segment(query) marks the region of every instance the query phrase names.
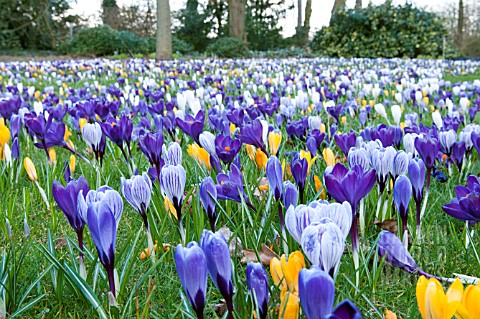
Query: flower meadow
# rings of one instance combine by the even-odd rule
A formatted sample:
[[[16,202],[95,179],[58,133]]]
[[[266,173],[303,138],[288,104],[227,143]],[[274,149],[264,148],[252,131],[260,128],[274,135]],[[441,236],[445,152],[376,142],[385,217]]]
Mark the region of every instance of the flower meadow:
[[[164,61],[107,59],[0,63],[0,318],[430,318],[480,318],[479,247],[477,224],[480,220],[480,114],[480,78],[472,81],[446,80],[460,74],[479,75],[480,62],[384,59],[290,59],[272,59]]]

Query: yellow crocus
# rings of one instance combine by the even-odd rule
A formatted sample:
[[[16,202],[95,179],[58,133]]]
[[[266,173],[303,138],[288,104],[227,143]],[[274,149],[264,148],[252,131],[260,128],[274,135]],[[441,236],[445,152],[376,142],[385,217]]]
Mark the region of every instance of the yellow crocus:
[[[325,133],[326,129],[326,127],[324,123],[321,123],[320,126],[320,132]]]
[[[282,287],[287,287],[289,290],[298,291],[298,276],[301,269],[305,268],[305,262],[303,254],[299,251],[296,251],[289,254],[288,261],[284,253],[279,260],[278,258],[273,258],[270,262],[270,269],[271,275],[275,285]]]
[[[461,303],[457,310],[456,317],[460,319],[473,319],[480,318],[480,287],[477,283],[477,285],[470,285],[465,289]]]
[[[56,165],[57,160],[57,156],[56,152],[54,148],[50,148],[48,149],[49,159],[49,163],[55,165]]]
[[[320,194],[319,195],[320,199],[324,200],[326,197],[325,189],[324,188],[322,189],[323,184],[320,179],[319,176],[315,175],[314,174],[314,178],[315,188],[317,193],[321,190],[322,190]]]
[[[177,219],[177,215],[176,210],[173,204],[166,195],[164,198],[164,206],[169,214],[172,215]]]
[[[206,167],[209,170],[211,170],[210,159],[210,154],[204,149],[196,144],[190,144],[187,149],[187,153],[199,163],[199,165]]]
[[[268,136],[268,141],[270,154],[272,155],[276,155],[278,151],[282,138],[282,136],[280,132],[271,131]]]
[[[8,127],[4,124],[4,119],[2,118],[0,118],[0,146],[3,148],[5,144],[9,142],[10,138],[10,131]]]
[[[279,319],[296,319],[299,317],[300,309],[300,298],[297,292],[288,291],[285,286],[281,292],[280,298],[281,302],[279,310]]]
[[[258,148],[255,153],[255,162],[257,166],[258,169],[266,169],[266,167],[268,159],[267,155],[259,148]]]
[[[301,150],[300,153],[300,159],[306,158],[308,165],[307,174],[311,173],[310,172],[311,167],[317,158],[318,157],[317,155],[314,157],[312,159],[311,154],[309,151],[305,151]]]
[[[75,149],[73,142],[70,139],[70,137],[72,134],[73,133],[68,130],[68,126],[65,126],[64,140],[69,147],[73,149]]]
[[[323,156],[326,164],[328,166],[334,166],[336,161],[334,153],[333,153],[332,149],[328,148],[324,148],[323,152]]]
[[[254,146],[249,144],[246,144],[246,149],[248,157],[249,155],[250,160],[255,161],[256,150]]]
[[[31,181],[36,182],[38,181],[38,177],[37,174],[36,169],[32,161],[29,157],[25,157],[24,160],[24,167]]]
[[[428,280],[422,275],[417,282],[416,293],[418,306],[423,319],[450,319],[457,311],[462,301],[463,291],[463,286],[459,279],[455,280],[445,294],[442,286],[437,279],[433,278]]]
[[[81,132],[85,124],[87,124],[87,120],[84,118],[80,118],[79,121],[79,127]]]
[[[69,168],[72,175],[75,171],[76,163],[76,159],[74,155],[73,154],[70,156],[69,163]]]
[[[230,133],[233,134],[236,129],[236,128],[235,124],[231,123],[230,124]]]

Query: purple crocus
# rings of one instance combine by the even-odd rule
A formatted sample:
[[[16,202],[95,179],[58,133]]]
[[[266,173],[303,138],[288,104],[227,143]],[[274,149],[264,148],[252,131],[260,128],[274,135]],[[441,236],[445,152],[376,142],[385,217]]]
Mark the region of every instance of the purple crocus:
[[[328,319],[360,319],[364,318],[360,310],[354,305],[352,301],[351,301],[347,299],[340,302],[337,306],[333,311],[331,315],[326,318]]]
[[[246,195],[244,191],[243,178],[241,173],[238,167],[233,163],[231,166],[231,171],[227,174],[221,173],[217,175],[217,183],[216,187],[217,193],[217,198],[220,200],[232,200],[241,203],[243,199],[246,205],[256,212],[256,208],[251,204]]]
[[[99,258],[107,273],[109,281],[110,293],[114,299],[116,295],[114,273],[114,267],[115,251],[117,228],[118,226],[115,214],[112,210],[110,205],[104,200],[99,200],[101,201],[95,202],[88,206],[87,217],[88,224],[91,236],[97,250]]]
[[[111,116],[107,118],[106,122],[100,124],[102,128],[103,133],[113,142],[119,147],[127,163],[130,163],[129,158],[132,159],[130,144],[132,138],[133,124],[132,120],[125,115],[124,115],[118,120]],[[128,153],[128,157],[124,149],[124,143],[126,144]]]
[[[195,242],[190,242],[186,247],[178,245],[175,252],[175,263],[178,275],[187,298],[199,319],[204,319],[204,314],[203,313],[205,305],[208,275],[207,272],[207,263],[205,255],[201,247]]]
[[[237,139],[232,139],[229,135],[225,136],[220,134],[215,137],[215,150],[216,154],[221,161],[225,164],[230,164],[241,149],[242,144],[241,140]]]
[[[417,233],[417,237],[420,233],[421,221],[421,204],[423,197],[423,191],[425,179],[425,166],[422,160],[418,158],[412,158],[409,163],[408,168],[408,173],[412,187],[413,195],[416,205],[416,217]]]
[[[269,184],[269,188],[272,192],[274,196],[275,200],[279,200],[281,198],[283,187],[282,167],[279,160],[276,156],[272,155],[267,161],[266,170],[266,174]]]
[[[247,264],[246,273],[246,279],[248,288],[252,294],[254,300],[258,308],[260,317],[262,319],[266,319],[268,312],[268,302],[269,298],[268,291],[269,293],[268,282],[268,276],[264,268],[261,263],[255,263],[251,262]]]
[[[463,141],[459,141],[461,142],[455,142],[452,147],[452,151],[450,156],[453,163],[454,162],[455,163],[460,173],[462,171],[462,167],[464,158],[466,151],[465,142]]]
[[[297,153],[293,159],[292,159],[290,167],[291,167],[291,171],[295,181],[299,189],[300,201],[302,204],[304,201],[304,193],[306,180],[308,169],[308,163],[307,159],[303,158],[300,158],[298,154]]]
[[[252,145],[256,147],[261,149],[267,156],[269,155],[266,149],[264,138],[264,130],[262,122],[258,118],[251,123],[252,124],[247,124],[240,128],[240,133],[239,138],[243,143]]]
[[[377,251],[380,258],[386,256],[385,259],[387,263],[410,273],[416,273],[419,269],[416,263],[408,251],[396,235],[388,231],[383,230],[379,235],[377,246]]]
[[[78,209],[78,197],[80,192],[82,192],[81,196],[85,196],[89,190],[89,186],[87,180],[82,176],[77,180],[70,180],[64,188],[59,181],[54,180],[52,187],[52,194],[57,204],[64,214],[71,227],[73,228],[77,235],[78,242],[78,246],[80,250],[80,266],[81,274],[84,275],[84,257],[83,252],[84,248],[83,243],[83,233],[85,222],[82,218],[81,214]]]
[[[456,194],[456,198],[451,199],[450,203],[443,206],[442,208],[445,212],[451,216],[460,220],[467,221],[471,224],[474,224],[480,221],[480,178],[471,174],[467,179],[467,186],[459,185],[455,188]]]
[[[225,299],[227,305],[228,313],[227,318],[233,318],[233,300],[232,300],[234,288],[232,280],[232,266],[229,247],[224,237],[221,232],[214,233],[211,231],[204,230],[200,239],[200,245],[205,255],[207,264],[207,268],[210,276],[215,285]]]
[[[157,177],[158,182],[160,182],[160,175],[161,169],[163,165],[162,153],[162,149],[164,141],[164,137],[162,132],[157,132],[155,133],[148,133],[141,137],[138,144],[140,149],[146,157],[152,166],[156,169]]]
[[[125,179],[124,177],[121,177],[121,181],[122,191],[123,195],[127,201],[135,210],[139,212],[142,218],[144,223],[145,228],[149,233],[149,228],[147,214],[151,198],[152,192],[152,183],[147,173],[143,173],[142,175],[136,175],[129,179]]]
[[[351,131],[350,133],[346,134],[336,134],[334,137],[335,141],[342,152],[343,152],[345,156],[349,156],[348,155],[350,148],[354,147],[356,143],[356,136],[355,132]]]
[[[326,272],[317,266],[313,266],[309,269],[302,269],[298,276],[298,283],[300,300],[302,307],[307,319],[325,318],[331,313],[334,302],[335,291],[334,282],[331,276]]]
[[[186,134],[192,138],[197,144],[200,144],[199,137],[203,130],[205,117],[204,112],[201,110],[194,116],[187,113],[184,119],[177,117],[176,122],[177,126]]]
[[[296,186],[289,181],[285,181],[283,184],[282,202],[286,210],[291,206],[292,206],[296,207],[298,202],[298,192]]]
[[[209,219],[212,232],[215,232],[216,210],[217,189],[216,189],[214,181],[211,177],[207,177],[200,183],[200,200],[203,207],[206,212]]]
[[[398,212],[402,220],[403,228],[403,232],[402,234],[405,244],[408,244],[407,236],[407,231],[408,209],[412,194],[412,186],[410,181],[405,175],[401,175],[396,179],[394,187],[394,202],[396,206]]]
[[[357,252],[357,246],[359,238],[358,231],[358,215],[357,208],[360,200],[370,192],[375,183],[375,175],[376,173],[374,169],[365,172],[360,165],[355,165],[349,170],[342,163],[337,163],[331,171],[324,174],[326,188],[329,194],[338,202],[342,203],[345,201],[349,202],[352,208],[353,219],[350,233],[352,244],[352,248],[355,253]]]

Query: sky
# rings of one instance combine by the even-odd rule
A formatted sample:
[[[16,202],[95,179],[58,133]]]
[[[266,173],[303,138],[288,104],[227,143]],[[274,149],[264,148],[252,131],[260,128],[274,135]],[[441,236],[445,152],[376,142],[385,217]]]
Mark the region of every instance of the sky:
[[[328,24],[334,0],[312,0],[311,33]],[[91,24],[99,23],[100,17],[101,0],[76,0],[76,2],[72,2],[72,8],[74,12],[88,18]],[[393,4],[403,4],[409,1],[418,7],[425,8],[432,11],[436,11],[455,0],[393,0]],[[283,36],[290,36],[295,33],[296,15],[296,9],[287,12],[284,21],[279,22],[284,25],[283,32]],[[184,7],[186,0],[170,0],[170,6],[172,11],[178,10]],[[120,6],[125,5],[129,5],[138,3],[138,1],[132,0],[116,0]],[[356,0],[347,0],[347,7],[353,8]],[[374,4],[381,4],[386,0],[369,0]],[[363,5],[367,6],[369,1],[363,0]],[[296,0],[290,0],[296,4]]]

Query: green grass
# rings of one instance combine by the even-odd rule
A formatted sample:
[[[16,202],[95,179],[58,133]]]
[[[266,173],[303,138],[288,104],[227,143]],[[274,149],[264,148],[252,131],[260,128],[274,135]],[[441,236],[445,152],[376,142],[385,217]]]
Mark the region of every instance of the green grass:
[[[83,233],[87,250],[86,267],[88,275],[85,284],[77,278],[78,249],[75,235],[55,203],[51,194],[52,180],[62,180],[63,163],[71,155],[63,149],[57,149],[58,162],[55,166],[48,165],[43,151],[35,148],[24,130],[21,135],[21,157],[29,156],[36,165],[40,184],[46,191],[52,209],[47,209],[37,189],[27,177],[21,162],[14,162],[13,169],[0,162],[0,253],[4,251],[3,262],[12,267],[5,281],[9,291],[6,298],[7,311],[14,313],[29,305],[17,318],[99,318],[99,313],[92,306],[96,297],[107,315],[116,316],[110,312],[107,299],[108,283],[87,230]],[[173,257],[173,249],[157,252],[157,262],[153,265],[149,259],[141,260],[140,254],[148,244],[140,216],[126,203],[117,236],[116,267],[122,279],[121,290],[118,300],[121,318],[191,318],[191,312],[183,295],[183,290],[177,277]],[[344,254],[336,282],[336,304],[346,298],[351,299],[362,311],[366,318],[381,318],[387,308],[393,311],[401,318],[420,318],[415,297],[416,275],[408,274],[386,264],[376,257],[375,242],[380,229],[373,224],[377,195],[375,188],[366,198],[365,209],[367,220],[366,232],[361,241],[363,259],[360,269],[360,285],[356,288],[354,268],[350,251]],[[461,178],[454,168],[454,173],[444,185],[433,179],[429,202],[423,222],[422,230],[424,237],[421,243],[414,241],[410,251],[420,267],[427,272],[440,276],[451,277],[456,273],[478,276],[480,272],[480,261],[475,251],[480,251],[480,239],[476,233],[468,250],[464,246],[464,225],[444,213],[441,207],[451,200],[456,184],[465,184],[465,173]],[[254,195],[259,179],[265,175],[248,157],[244,147],[241,152],[245,187],[250,200],[264,215],[266,220],[240,204],[232,202],[220,202],[217,229],[226,225],[241,240],[243,248],[259,250],[263,242],[279,254],[283,250],[277,240],[280,229],[275,203],[268,204],[268,195],[258,197]],[[183,164],[187,172],[187,195],[184,207],[187,241],[199,240],[202,230],[208,227],[208,221],[199,201],[198,185],[208,173],[187,155],[186,149],[191,140],[180,132],[178,137],[184,150]],[[181,241],[175,225],[166,210],[157,185],[155,185],[149,216],[154,241],[175,246]],[[101,172],[101,183],[120,191],[120,177],[130,175],[118,148],[109,141],[109,145]],[[236,318],[253,318],[251,303],[246,301],[245,265],[240,263],[240,257],[233,257],[234,270]],[[312,175],[322,176],[325,169],[325,162],[318,157],[308,179],[306,197],[308,203],[316,198]],[[78,158],[74,177],[85,176],[93,190],[96,186],[96,172],[90,165]],[[206,317],[217,318],[214,308],[222,297],[209,279],[206,312]],[[282,160],[287,152],[304,150],[303,142],[289,141],[283,128],[283,141],[279,156]],[[135,163],[141,172],[149,168],[147,161],[134,142],[133,152]],[[280,302],[278,289],[272,283],[269,308],[274,319],[276,305]],[[348,117],[346,124],[339,124],[339,131],[360,130],[358,120]],[[86,146],[78,132],[74,132],[72,139],[79,152],[84,153]],[[473,155],[471,174],[479,174],[478,155]],[[23,235],[23,220],[26,214],[31,233],[28,238]],[[414,205],[411,201],[409,225],[414,229]],[[289,237],[289,252],[301,248]],[[11,226],[12,238],[7,237],[7,217]],[[404,114],[416,110],[407,104]],[[95,295],[87,299],[89,286]],[[397,217],[390,207],[387,216]],[[370,125],[385,121],[377,117]],[[107,86],[112,80],[98,79]],[[323,112],[322,117],[325,122],[330,121]],[[74,88],[84,84],[73,83]],[[341,152],[334,146],[335,154]]]

